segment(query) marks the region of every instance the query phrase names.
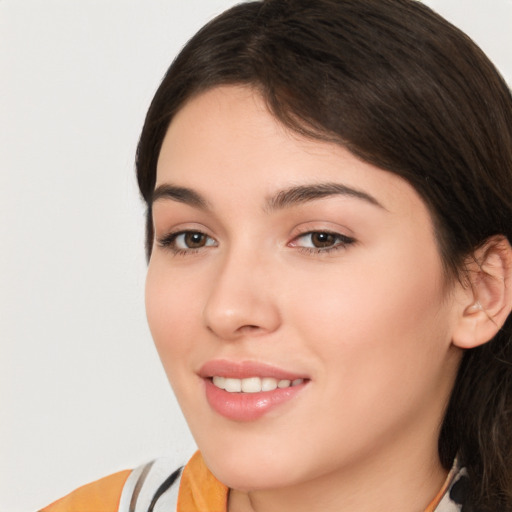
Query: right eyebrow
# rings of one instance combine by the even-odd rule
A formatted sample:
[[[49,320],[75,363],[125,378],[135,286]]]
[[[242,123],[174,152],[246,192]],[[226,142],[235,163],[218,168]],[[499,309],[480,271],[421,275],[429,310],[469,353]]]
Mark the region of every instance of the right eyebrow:
[[[152,204],[160,200],[170,200],[186,204],[199,209],[204,210],[210,209],[208,203],[200,194],[193,190],[185,187],[180,187],[167,184],[163,184],[154,189],[151,199],[151,204]]]
[[[386,210],[386,208],[373,196],[361,190],[355,189],[338,182],[317,183],[296,186],[279,191],[277,194],[267,200],[267,207],[270,211],[289,207],[315,200],[337,195],[353,197],[364,201],[372,205]]]

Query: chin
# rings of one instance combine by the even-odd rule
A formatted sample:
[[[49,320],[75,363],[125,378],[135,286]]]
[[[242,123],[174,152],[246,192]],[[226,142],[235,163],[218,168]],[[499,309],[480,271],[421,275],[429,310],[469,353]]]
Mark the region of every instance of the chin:
[[[292,461],[284,454],[267,446],[262,446],[258,442],[249,447],[231,445],[225,450],[217,446],[211,449],[205,448],[201,450],[205,463],[217,479],[228,487],[242,491],[250,491],[283,487],[293,484],[298,475],[294,474],[298,465]]]
[[[280,466],[269,469],[268,465],[257,467],[253,464],[245,462],[240,464],[227,467],[223,463],[211,465],[207,463],[210,469],[217,479],[230,488],[245,492],[261,490],[269,490],[275,488],[284,488],[294,484],[294,480],[290,478],[289,472],[285,468]]]

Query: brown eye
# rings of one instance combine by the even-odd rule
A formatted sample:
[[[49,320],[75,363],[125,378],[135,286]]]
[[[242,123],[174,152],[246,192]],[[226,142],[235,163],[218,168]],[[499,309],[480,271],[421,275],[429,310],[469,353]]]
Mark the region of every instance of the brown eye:
[[[331,233],[323,232],[316,232],[311,234],[311,243],[313,247],[318,248],[325,248],[333,246],[338,240],[339,236],[335,235]]]
[[[198,232],[187,232],[183,234],[183,242],[186,247],[190,249],[194,249],[204,247],[207,242],[207,237],[205,234]]]
[[[185,254],[188,252],[193,252],[200,249],[212,247],[216,247],[218,242],[204,233],[197,231],[183,231],[181,232],[173,233],[159,240],[159,244],[160,246],[168,249],[177,254]]]
[[[346,247],[354,243],[355,239],[339,233],[325,231],[313,231],[311,232],[302,234],[292,241],[290,245],[298,248],[306,252],[321,253],[325,253]]]

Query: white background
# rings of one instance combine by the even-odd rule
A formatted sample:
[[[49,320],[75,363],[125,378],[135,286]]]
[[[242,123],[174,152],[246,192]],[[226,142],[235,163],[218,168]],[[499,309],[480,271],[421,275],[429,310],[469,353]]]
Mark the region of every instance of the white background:
[[[143,300],[145,265],[143,247],[143,209],[137,193],[133,168],[134,151],[147,106],[167,66],[186,40],[208,19],[236,2],[225,0],[0,0],[0,451],[0,512],[20,512],[38,509],[80,485],[120,469],[131,468],[160,455],[175,454],[177,466],[184,463],[195,447],[170,391],[146,327]],[[493,59],[510,84],[512,80],[512,0],[433,0],[426,2],[470,34]]]

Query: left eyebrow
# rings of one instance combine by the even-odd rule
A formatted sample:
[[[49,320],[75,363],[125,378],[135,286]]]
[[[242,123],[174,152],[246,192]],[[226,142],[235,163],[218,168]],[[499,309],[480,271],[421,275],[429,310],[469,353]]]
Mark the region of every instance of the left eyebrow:
[[[186,204],[201,210],[205,210],[209,209],[209,204],[199,193],[189,188],[176,186],[169,184],[158,185],[153,192],[151,198],[151,204],[164,199],[178,202]]]
[[[339,195],[353,197],[364,201],[372,205],[387,210],[375,197],[363,191],[349,187],[339,183],[321,183],[319,184],[303,185],[288,188],[279,192],[267,200],[266,210],[272,211],[286,208],[307,202],[332,196]]]

